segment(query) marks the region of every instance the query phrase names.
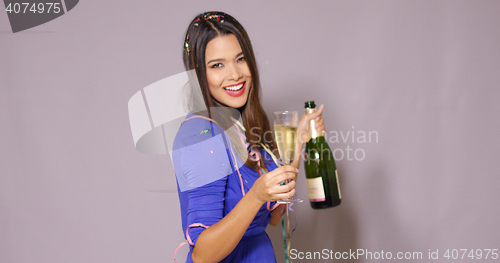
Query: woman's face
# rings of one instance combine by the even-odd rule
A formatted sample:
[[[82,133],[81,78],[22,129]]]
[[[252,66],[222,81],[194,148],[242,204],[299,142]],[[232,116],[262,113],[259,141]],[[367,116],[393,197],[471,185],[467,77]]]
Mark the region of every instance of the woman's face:
[[[208,42],[205,53],[206,73],[209,90],[212,96],[221,103],[233,108],[239,108],[245,105],[248,97],[249,91],[252,86],[252,77],[241,47],[236,37],[232,33],[224,36],[219,36]]]

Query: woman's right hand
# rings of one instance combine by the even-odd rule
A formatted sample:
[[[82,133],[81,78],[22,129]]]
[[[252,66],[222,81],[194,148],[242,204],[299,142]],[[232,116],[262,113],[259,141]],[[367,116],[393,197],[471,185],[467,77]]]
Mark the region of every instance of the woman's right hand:
[[[298,169],[291,166],[282,166],[259,177],[249,191],[254,197],[262,203],[269,201],[275,201],[281,199],[285,199],[293,197],[295,194],[295,180]],[[291,180],[286,185],[280,185],[280,183],[285,180]]]

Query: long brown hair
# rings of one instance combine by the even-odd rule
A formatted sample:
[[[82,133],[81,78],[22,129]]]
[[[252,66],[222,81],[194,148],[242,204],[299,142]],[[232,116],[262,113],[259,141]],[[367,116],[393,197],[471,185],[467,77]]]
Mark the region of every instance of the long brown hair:
[[[216,37],[233,34],[238,40],[250,70],[253,84],[250,90],[246,104],[242,107],[238,109],[241,114],[244,126],[246,130],[246,136],[251,148],[260,152],[261,148],[260,142],[268,145],[272,152],[278,155],[275,141],[272,135],[268,118],[261,105],[260,100],[260,82],[255,57],[251,43],[246,31],[236,19],[226,13],[214,11],[215,12],[205,12],[195,17],[190,24],[186,33],[184,46],[183,57],[184,65],[186,70],[195,70],[209,116],[211,107],[227,107],[216,100],[210,93],[206,76],[205,53],[208,42]],[[257,162],[248,157],[245,164],[251,168],[257,169]]]

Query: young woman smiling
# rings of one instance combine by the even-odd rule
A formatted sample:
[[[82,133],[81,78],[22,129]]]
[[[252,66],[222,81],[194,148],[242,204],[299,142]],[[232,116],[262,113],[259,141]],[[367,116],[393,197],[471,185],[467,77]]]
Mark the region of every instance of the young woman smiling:
[[[246,32],[239,22],[230,15],[220,12],[206,12],[195,17],[188,27],[185,40],[183,58],[186,70],[195,70],[207,110],[207,114],[199,113],[189,114],[179,129],[174,142],[172,155],[177,180],[182,219],[183,229],[190,246],[187,262],[277,262],[271,242],[265,231],[267,224],[277,225],[280,221],[281,209],[276,209],[275,200],[289,198],[295,194],[295,180],[301,158],[297,158],[291,166],[279,166],[275,161],[276,144],[270,130],[269,121],[260,103],[259,95],[260,89],[259,76],[252,47]],[[216,107],[237,110],[243,121],[235,126],[242,141],[230,140],[224,129],[212,120]],[[316,113],[302,116],[299,122],[298,133],[306,133],[310,119],[316,119],[318,130],[324,131],[321,106]],[[234,145],[239,143],[247,146],[250,155],[245,159],[238,158],[234,153]],[[297,148],[302,149],[304,140],[299,140]],[[293,180],[285,185],[279,185],[282,180]]]

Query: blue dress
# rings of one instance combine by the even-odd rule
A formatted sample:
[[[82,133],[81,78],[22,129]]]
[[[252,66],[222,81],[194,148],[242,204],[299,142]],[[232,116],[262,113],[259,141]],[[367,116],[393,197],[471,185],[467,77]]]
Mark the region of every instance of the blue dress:
[[[235,167],[233,156],[230,151],[230,141],[226,133],[217,125],[210,121],[200,118],[194,118],[183,123],[178,131],[173,144],[172,155],[176,177],[182,218],[182,226],[184,233],[191,224],[200,223],[208,227],[218,222],[233,209],[243,196],[239,177]],[[265,262],[275,263],[276,260],[272,244],[265,230],[271,218],[271,213],[265,203],[260,209],[239,243],[236,247],[222,262]],[[237,164],[243,180],[245,193],[247,193],[259,176],[258,172],[245,166],[236,154]],[[191,239],[194,244],[205,227],[190,227],[188,232]],[[276,169],[277,167],[271,158],[265,151],[261,151],[261,157],[265,160],[268,171]],[[192,262],[191,255],[194,246],[190,244],[190,249],[186,262]],[[194,116],[191,114],[186,117]]]

